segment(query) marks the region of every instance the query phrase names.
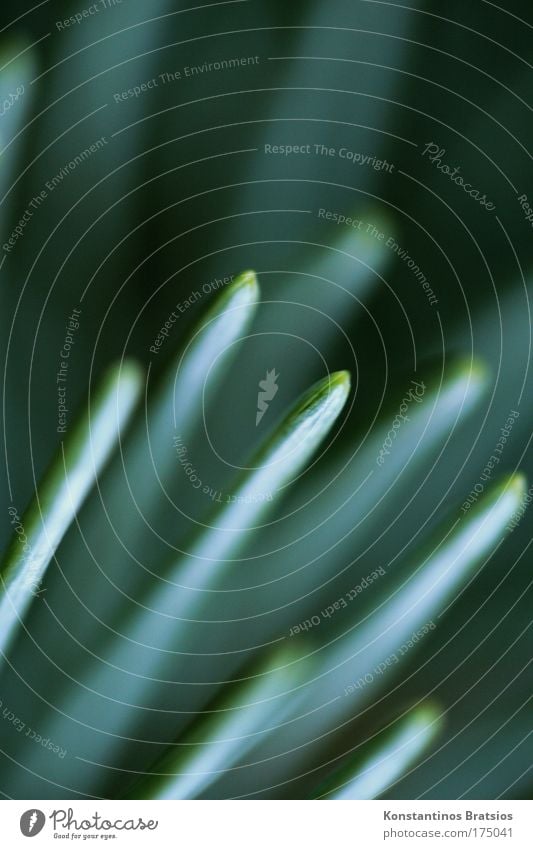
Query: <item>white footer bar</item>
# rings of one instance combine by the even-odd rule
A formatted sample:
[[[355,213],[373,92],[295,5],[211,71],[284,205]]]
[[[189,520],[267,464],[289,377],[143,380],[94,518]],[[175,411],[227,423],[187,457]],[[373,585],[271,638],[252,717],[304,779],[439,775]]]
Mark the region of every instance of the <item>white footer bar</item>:
[[[0,804],[0,822],[1,844],[6,847],[31,846],[36,848],[69,844],[126,847],[184,847],[188,849],[222,847],[237,849],[327,849],[332,846],[361,848],[386,847],[460,849],[460,847],[503,849],[533,849],[533,803],[524,801],[423,801],[353,801],[339,802],[317,801],[200,801],[193,802],[111,801],[48,801],[5,801]]]

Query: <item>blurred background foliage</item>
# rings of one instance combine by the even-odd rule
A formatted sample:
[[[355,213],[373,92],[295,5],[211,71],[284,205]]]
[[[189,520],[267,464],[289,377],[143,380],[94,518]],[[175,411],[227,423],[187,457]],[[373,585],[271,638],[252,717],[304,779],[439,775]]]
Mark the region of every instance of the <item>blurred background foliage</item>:
[[[106,143],[48,194],[1,267],[0,305],[4,396],[4,517],[12,501],[22,512],[59,445],[56,373],[71,310],[81,309],[80,328],[69,365],[69,423],[105,367],[126,355],[147,368],[149,387],[174,375],[177,351],[215,297],[216,282],[253,267],[261,285],[260,305],[249,336],[231,351],[233,360],[224,380],[218,369],[205,369],[205,395],[191,393],[200,415],[185,440],[199,475],[217,490],[231,491],[235,468],[244,465],[274,421],[326,370],[350,369],[353,392],[330,449],[272,509],[271,523],[246,535],[242,570],[230,574],[205,617],[216,624],[192,626],[174,678],[189,685],[152,684],[148,703],[167,714],[124,708],[98,696],[82,704],[84,669],[97,666],[117,616],[131,616],[166,561],[214,505],[190,487],[175,461],[168,427],[157,459],[168,491],[144,510],[152,529],[142,522],[133,501],[155,478],[145,443],[131,466],[133,492],[127,488],[120,456],[66,535],[1,681],[1,699],[28,724],[69,749],[68,758],[54,759],[0,722],[1,792],[17,798],[122,794],[124,770],[145,770],[217,688],[205,683],[232,679],[266,645],[335,599],[377,567],[416,560],[425,535],[453,516],[476,483],[512,410],[520,410],[498,471],[522,469],[531,481],[530,275],[533,239],[516,195],[533,196],[531,157],[531,9],[527,2],[417,3],[257,0],[187,5],[171,0],[126,0],[61,31],[55,23],[81,10],[83,4],[57,2],[4,4],[0,12],[3,93],[23,80],[25,95],[0,121],[2,157],[0,224],[4,244],[34,196],[78,154],[102,137]],[[446,717],[432,753],[387,791],[391,798],[519,797],[528,793],[530,558],[527,516],[467,586],[402,669],[386,678],[384,692],[292,768],[288,757],[228,773],[215,784],[211,795],[307,796],[318,775],[304,776],[373,734],[406,706],[430,694]],[[438,390],[456,375],[457,361],[485,363],[488,385],[481,401],[447,418],[445,409],[405,435],[406,464],[391,467],[385,488],[365,484],[348,508],[333,512],[361,483],[375,459],[370,438],[382,426],[386,433],[412,378]],[[494,213],[482,208],[421,154],[430,141],[446,151],[443,159],[495,203]],[[258,382],[271,367],[280,373],[279,391],[264,429],[254,426]],[[314,144],[355,151],[392,164],[390,171],[314,153]],[[235,57],[260,57],[256,64],[184,77],[182,69]],[[202,296],[181,314],[157,355],[149,350],[171,312],[198,290]],[[414,259],[439,301],[433,307],[407,263],[385,245],[390,237]],[[355,217],[365,224],[361,232],[319,217],[320,208]],[[311,145],[311,154],[284,156],[265,153],[265,145]],[[122,734],[121,712],[135,713],[135,730],[111,746],[107,734]],[[347,461],[350,466],[313,505],[310,499]],[[116,95],[152,80],[154,87],[118,102]],[[368,590],[368,604],[376,605],[390,585]],[[163,83],[159,75],[182,71],[182,79]],[[4,547],[11,533],[7,518],[0,525]],[[369,223],[386,235],[382,242],[365,230]],[[105,769],[75,758],[108,763]]]

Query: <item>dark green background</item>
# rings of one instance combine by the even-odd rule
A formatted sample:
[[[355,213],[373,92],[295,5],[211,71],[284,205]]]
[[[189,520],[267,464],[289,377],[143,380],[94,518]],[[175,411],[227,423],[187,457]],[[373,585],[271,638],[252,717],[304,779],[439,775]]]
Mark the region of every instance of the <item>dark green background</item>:
[[[452,437],[431,476],[398,523],[391,521],[416,491],[422,475],[397,482],[382,507],[381,527],[390,526],[364,559],[314,600],[317,607],[407,546],[406,557],[417,550],[416,529],[456,510],[476,481],[525,382],[519,419],[505,452],[504,470],[524,469],[531,479],[531,406],[529,293],[533,238],[511,185],[533,199],[531,159],[532,20],[530,3],[514,2],[501,9],[488,2],[406,4],[346,1],[222,3],[188,13],[180,2],[124,0],[124,4],[59,33],[54,22],[75,12],[81,5],[49,2],[9,27],[32,4],[4,3],[0,15],[7,50],[13,38],[39,42],[28,125],[3,161],[18,179],[0,208],[3,242],[35,193],[84,147],[105,135],[109,146],[71,174],[37,214],[0,272],[2,362],[6,364],[5,442],[14,502],[23,510],[57,446],[55,384],[57,355],[68,316],[90,280],[69,390],[73,404],[82,404],[88,387],[105,366],[126,352],[159,372],[208,301],[188,310],[156,359],[147,350],[176,303],[211,280],[255,268],[265,301],[286,297],[288,278],[296,301],[322,297],[339,319],[356,352],[356,370],[346,341],[335,331],[326,342],[327,322],[311,324],[305,309],[264,304],[255,329],[300,334],[317,344],[331,369],[348,367],[357,374],[354,403],[340,440],[353,444],[380,410],[395,409],[411,376],[446,372],[458,357],[481,357],[491,370],[491,390],[480,407]],[[400,689],[310,757],[317,764],[382,724],[397,708],[436,686],[435,698],[449,709],[441,749],[391,790],[391,797],[486,798],[527,795],[528,674],[531,643],[522,633],[530,618],[528,515],[419,650],[411,677],[399,678]],[[241,463],[258,441],[253,419],[258,381],[272,365],[281,373],[278,413],[325,370],[308,346],[267,337],[245,343],[207,421],[211,438],[229,462]],[[68,639],[44,606],[37,606],[28,623],[33,640],[23,637],[0,687],[8,700],[37,728],[65,682],[87,659],[84,649]],[[120,781],[73,763],[32,762],[33,774],[16,765],[20,741],[0,722],[0,792],[22,799],[61,796],[49,776],[81,794],[120,793]],[[439,301],[436,311],[402,261],[367,244],[376,272],[330,252],[347,231],[316,218],[320,207],[378,222],[422,267]],[[78,591],[104,618],[120,599],[103,599],[91,558],[74,527],[57,555]],[[157,88],[117,105],[112,95],[164,72],[233,56],[257,56],[259,65],[203,75]],[[264,155],[264,144],[316,144],[349,148],[394,163],[393,174],[313,155],[284,158]],[[46,599],[68,630],[88,646],[91,621],[53,565]],[[484,210],[420,155],[431,140],[496,204],[496,214]],[[214,792],[229,796],[266,786],[265,772],[251,769],[224,781]],[[354,290],[362,305],[319,295],[312,274],[323,274]],[[142,582],[118,547],[101,562],[118,583]],[[97,552],[103,513],[94,499],[81,514],[80,525]],[[162,535],[178,539],[188,528],[162,503],[153,523]],[[199,433],[196,450],[209,480],[227,482],[227,468],[215,460]],[[324,568],[338,574],[358,554],[353,539]],[[200,517],[207,506],[176,482],[175,499]],[[131,744],[121,764],[150,764],[153,750]],[[256,644],[263,635],[260,625],[227,635],[229,643]],[[154,568],[166,548],[150,538],[137,553]],[[287,619],[268,623],[273,633],[299,620],[305,609],[293,608]],[[3,487],[1,542],[9,540],[8,494]],[[173,729],[171,720],[143,730],[164,740]],[[258,553],[272,543],[266,531],[248,544]],[[282,789],[288,797],[309,792],[305,780]],[[80,751],[90,752],[95,744],[89,732],[78,739]],[[65,718],[65,739],[79,734]],[[2,194],[12,185],[3,171]],[[104,723],[105,704],[93,723]],[[259,569],[284,568],[266,561]]]

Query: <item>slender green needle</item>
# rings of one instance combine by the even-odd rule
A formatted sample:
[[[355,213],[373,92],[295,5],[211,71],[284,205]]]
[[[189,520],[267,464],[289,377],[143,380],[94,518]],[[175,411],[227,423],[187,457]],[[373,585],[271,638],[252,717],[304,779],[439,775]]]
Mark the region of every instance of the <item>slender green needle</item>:
[[[292,563],[308,565],[312,551],[312,564],[322,555],[326,572],[331,575],[343,568],[357,545],[357,553],[364,549],[363,541],[401,512],[392,500],[406,490],[408,477],[421,471],[430,472],[428,461],[442,446],[456,423],[462,424],[473,411],[487,388],[488,380],[484,368],[476,362],[460,363],[451,368],[441,384],[432,379],[424,387],[418,399],[412,385],[399,390],[396,407],[379,421],[368,440],[354,453],[353,442],[337,456],[329,453],[327,462],[311,472],[305,492],[306,508],[297,510],[303,494],[297,491],[289,504],[289,511],[295,509],[294,517],[280,525],[276,537],[276,551],[269,557],[269,572],[286,574],[286,550],[290,547]],[[413,390],[405,415],[409,419],[392,428],[402,397]],[[304,593],[307,569],[300,568],[291,580],[294,585],[293,593]]]
[[[412,710],[372,740],[363,745],[357,753],[347,758],[341,767],[332,774],[316,792],[315,798],[334,800],[352,800],[375,799],[385,792],[411,768],[415,765],[434,740],[441,728],[440,713],[432,704],[425,704]]]
[[[234,500],[220,506],[211,523],[191,543],[186,554],[172,560],[143,600],[143,604],[132,608],[128,617],[117,627],[115,638],[98,652],[101,659],[79,674],[80,685],[69,692],[62,703],[62,710],[68,715],[82,717],[89,723],[102,706],[100,695],[106,699],[106,722],[115,734],[124,734],[139,723],[142,715],[131,707],[154,709],[154,694],[148,685],[149,681],[180,682],[180,674],[178,665],[180,652],[196,651],[198,636],[203,629],[202,617],[211,610],[212,594],[221,573],[231,568],[234,563],[224,559],[235,553],[246,538],[246,532],[270,505],[251,496],[270,491],[275,499],[284,485],[299,473],[333,426],[347,399],[350,387],[350,378],[346,372],[338,372],[319,382],[303,395],[252,462],[251,469],[242,475],[234,490]],[[108,759],[115,743],[120,745],[120,737],[102,739],[102,752],[90,754]],[[182,705],[176,700],[176,710]],[[177,685],[176,699],[180,691]]]
[[[305,727],[295,724],[290,734],[282,731],[276,740],[275,752],[293,751],[291,766],[295,774],[308,753],[308,745],[355,716],[364,705],[394,683],[395,674],[407,659],[411,660],[416,647],[438,628],[439,617],[472,577],[476,566],[491,555],[503,539],[526,494],[526,482],[520,473],[492,486],[472,510],[445,527],[433,540],[426,553],[404,567],[399,576],[381,577],[368,593],[378,592],[378,599],[369,610],[364,595],[357,595],[345,605],[352,605],[354,624],[346,630],[346,618],[342,630],[331,636],[331,631],[320,632],[321,638],[328,641],[319,652],[318,674],[301,695],[307,705],[328,705],[327,711],[318,710],[308,717]]]
[[[83,417],[67,436],[26,512],[20,518],[15,507],[10,508],[11,522],[14,528],[14,536],[0,570],[0,651],[5,652],[16,634],[21,620],[34,598],[39,592],[48,564],[98,476],[116,446],[136,404],[142,388],[143,379],[142,372],[135,364],[128,362],[110,369],[91,400],[89,416]]]
[[[154,384],[153,391],[148,390],[145,408],[136,418],[120,452],[102,485],[99,497],[90,499],[85,516],[84,533],[86,548],[80,551],[76,540],[66,540],[65,558],[76,557],[79,574],[93,567],[95,560],[102,564],[102,570],[115,586],[126,587],[132,597],[141,597],[143,590],[137,586],[146,578],[141,569],[132,569],[135,561],[144,566],[147,548],[149,553],[153,547],[145,539],[161,529],[163,508],[168,508],[172,520],[175,510],[167,504],[164,493],[172,490],[176,475],[173,440],[177,431],[187,440],[200,423],[202,412],[202,394],[207,373],[215,360],[218,380],[230,357],[225,354],[235,350],[233,343],[245,330],[254,314],[259,292],[254,272],[244,272],[219,293],[198,326],[179,348]],[[118,593],[102,591],[102,583],[96,582],[83,587],[84,604],[90,609],[98,610],[99,618],[112,622],[123,599]],[[164,344],[173,347],[180,335],[179,318],[171,328]],[[76,631],[82,643],[89,645],[93,635],[94,621],[86,620],[86,633]],[[162,345],[158,354],[151,353],[153,365],[165,353]]]
[[[270,655],[267,663],[255,670],[253,676],[226,687],[211,709],[202,713],[189,730],[156,764],[152,770],[137,781],[127,797],[141,799],[187,799],[196,798],[254,747],[259,739],[275,731],[286,715],[288,701],[279,697],[294,691],[309,673],[309,666],[293,648],[284,647]]]
[[[222,367],[230,357],[220,355],[232,350],[232,343],[242,335],[254,316],[259,296],[259,286],[254,271],[246,271],[241,274],[218,295],[183,349],[174,357],[159,381],[157,388],[149,402],[148,422],[153,449],[157,451],[161,428],[168,431],[172,425],[181,432],[188,424],[192,416],[196,421],[202,410],[202,397],[206,377],[210,369],[219,380]],[[179,316],[168,332],[179,333]],[[163,457],[168,460],[168,450]],[[167,443],[161,447],[169,448]]]
[[[18,174],[17,163],[18,155],[24,136],[22,132],[30,112],[31,102],[31,81],[36,71],[35,53],[21,42],[4,44],[0,52],[0,206],[2,214],[0,218],[0,227],[4,230],[4,222],[10,206],[12,188],[16,182]]]

